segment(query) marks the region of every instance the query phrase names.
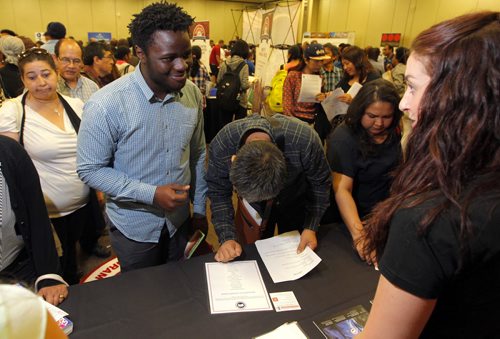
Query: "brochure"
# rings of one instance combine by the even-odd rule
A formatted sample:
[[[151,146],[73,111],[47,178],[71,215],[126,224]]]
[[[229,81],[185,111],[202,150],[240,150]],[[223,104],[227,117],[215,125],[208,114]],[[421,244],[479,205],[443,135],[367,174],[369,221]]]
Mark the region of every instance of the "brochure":
[[[313,321],[315,325],[324,336],[326,339],[345,339],[354,338],[357,334],[361,333],[366,323],[369,314],[363,306],[358,305],[344,311],[333,315],[325,319]]]

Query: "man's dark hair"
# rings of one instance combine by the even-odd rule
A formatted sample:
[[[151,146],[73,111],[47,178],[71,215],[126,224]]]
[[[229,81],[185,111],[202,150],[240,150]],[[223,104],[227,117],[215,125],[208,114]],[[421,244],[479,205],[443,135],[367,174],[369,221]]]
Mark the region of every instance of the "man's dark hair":
[[[115,58],[119,60],[124,60],[124,59],[127,55],[131,53],[131,52],[129,48],[124,46],[121,46],[117,48],[114,54]]]
[[[13,31],[9,29],[2,29],[0,32],[2,34],[6,34],[12,36],[17,36],[17,34]]]
[[[378,58],[380,54],[380,52],[379,48],[370,47],[367,51],[368,58],[375,61],[378,61]]]
[[[249,52],[249,46],[247,42],[243,40],[235,40],[231,48],[231,56],[239,56],[244,59],[248,58]]]
[[[181,8],[175,4],[171,4],[166,2],[157,2],[146,7],[138,14],[134,14],[134,18],[128,26],[134,45],[138,46],[145,52],[147,52],[147,48],[150,44],[154,33],[158,31],[188,32],[189,28],[195,20]]]
[[[106,51],[110,51],[110,48],[105,43],[97,42],[91,42],[84,48],[83,59],[84,65],[90,66],[93,65],[94,60],[93,60],[95,55],[96,56],[100,59],[104,58],[105,52]]]
[[[83,50],[79,43],[75,40],[72,38],[67,38],[65,39],[59,39],[54,48],[54,50],[56,57],[59,57],[60,48],[61,46],[64,42],[73,41],[80,47],[81,53],[83,57]]]
[[[396,50],[395,56],[398,62],[406,65],[407,60],[410,52],[408,48],[402,47],[398,47]]]
[[[284,185],[287,173],[286,162],[283,154],[277,146],[268,141],[252,141],[242,146],[237,153],[235,159],[232,164],[229,175],[230,180],[239,196],[245,199],[249,202],[254,202],[266,200],[276,197],[282,189]]]
[[[337,47],[331,43],[328,42],[323,45],[323,48],[327,48],[332,52],[333,56],[339,56],[340,53],[338,47]]]

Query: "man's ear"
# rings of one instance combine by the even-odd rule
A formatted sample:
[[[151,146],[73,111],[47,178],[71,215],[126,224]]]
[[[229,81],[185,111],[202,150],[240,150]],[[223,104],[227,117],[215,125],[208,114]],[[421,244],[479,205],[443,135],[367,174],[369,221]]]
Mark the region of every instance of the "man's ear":
[[[97,56],[94,56],[93,59],[93,65],[97,64],[98,62],[102,60],[102,59]]]
[[[141,63],[144,63],[146,56],[146,54],[144,50],[140,47],[136,45],[134,45],[136,54],[139,59]]]
[[[233,163],[236,159],[236,155],[232,155],[231,158],[231,163]]]

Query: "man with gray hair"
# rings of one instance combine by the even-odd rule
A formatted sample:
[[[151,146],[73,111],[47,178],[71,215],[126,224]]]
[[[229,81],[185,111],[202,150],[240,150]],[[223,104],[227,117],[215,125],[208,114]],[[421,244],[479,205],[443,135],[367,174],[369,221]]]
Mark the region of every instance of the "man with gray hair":
[[[272,205],[263,234],[263,238],[273,236],[276,223],[280,233],[296,230],[301,231],[301,239],[297,251],[301,252],[307,246],[314,250],[317,245],[316,233],[321,219],[329,203],[329,192],[331,184],[331,175],[321,142],[316,132],[307,125],[295,118],[278,114],[268,118],[255,114],[246,118],[234,121],[225,126],[212,141],[209,148],[209,158],[207,174],[208,196],[211,202],[212,220],[221,245],[215,257],[216,261],[225,262],[230,261],[239,256],[242,251],[234,224],[234,209],[232,203],[233,186],[240,198],[245,200],[262,216],[266,216],[263,212],[272,200]]]

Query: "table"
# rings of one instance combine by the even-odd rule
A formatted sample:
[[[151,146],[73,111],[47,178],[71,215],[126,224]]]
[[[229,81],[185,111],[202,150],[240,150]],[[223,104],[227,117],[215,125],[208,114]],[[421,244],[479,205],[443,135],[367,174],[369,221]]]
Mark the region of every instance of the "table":
[[[213,255],[200,256],[184,261],[134,271],[115,277],[81,285],[70,286],[68,298],[60,307],[68,312],[74,324],[74,331],[70,339],[85,338],[138,338],[142,339],[157,338],[250,338],[272,330],[288,321],[298,321],[305,333],[311,338],[323,338],[312,322],[314,320],[322,320],[335,313],[359,304],[370,310],[369,300],[373,299],[379,274],[374,268],[360,261],[351,246],[349,237],[337,226],[328,225],[320,227],[318,254],[323,260],[314,270],[304,277],[296,281],[274,284],[258,254],[254,245],[246,246],[242,259],[247,260],[256,259],[269,292],[293,291],[303,310],[283,312],[268,311],[210,315],[208,295],[204,263],[214,261]]]

